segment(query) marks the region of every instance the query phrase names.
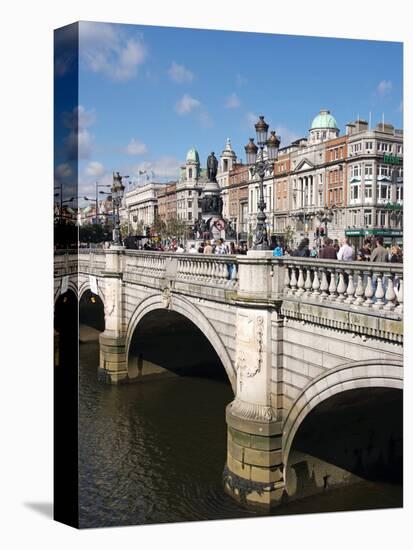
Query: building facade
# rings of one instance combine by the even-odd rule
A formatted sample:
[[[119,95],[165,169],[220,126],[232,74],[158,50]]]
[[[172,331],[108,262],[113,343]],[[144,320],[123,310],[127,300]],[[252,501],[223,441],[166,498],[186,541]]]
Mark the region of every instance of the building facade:
[[[165,184],[164,188],[160,190],[157,197],[158,199],[158,215],[160,219],[164,222],[177,218],[177,211],[176,182],[172,182],[174,183]]]
[[[140,227],[138,226],[143,224],[144,227],[150,227],[154,222],[158,214],[158,195],[164,188],[166,184],[150,182],[144,185],[137,187],[124,194],[122,221],[126,222],[133,233]]]

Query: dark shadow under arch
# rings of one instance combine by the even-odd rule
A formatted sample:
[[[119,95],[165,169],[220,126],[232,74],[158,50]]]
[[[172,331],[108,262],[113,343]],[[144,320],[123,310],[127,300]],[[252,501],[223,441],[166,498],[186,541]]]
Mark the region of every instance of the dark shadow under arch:
[[[134,331],[128,353],[128,372],[132,378],[151,371],[151,365],[156,365],[169,372],[181,376],[193,376],[222,379],[229,382],[225,369],[216,351],[201,330],[190,320],[180,313],[163,308],[148,312],[139,322]]]
[[[102,333],[105,329],[105,325],[104,304],[99,296],[91,292],[88,288],[82,295],[79,301],[79,324],[91,327]]]
[[[382,482],[401,486],[403,471],[403,393],[400,389],[381,387],[351,389],[334,395],[318,404],[304,419],[295,434],[285,467],[288,491],[297,498],[308,496],[317,492],[363,480],[370,482]]]

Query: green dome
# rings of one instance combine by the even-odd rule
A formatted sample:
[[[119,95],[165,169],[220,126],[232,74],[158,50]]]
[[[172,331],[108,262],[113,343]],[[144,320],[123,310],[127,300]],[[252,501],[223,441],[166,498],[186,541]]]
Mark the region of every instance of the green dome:
[[[199,156],[197,151],[195,148],[191,148],[188,152],[186,157],[186,161],[189,162],[194,162],[199,163]]]
[[[334,129],[338,129],[338,127],[335,119],[330,113],[330,111],[326,110],[320,110],[320,112],[313,120],[311,127],[311,129],[326,129],[330,128]]]

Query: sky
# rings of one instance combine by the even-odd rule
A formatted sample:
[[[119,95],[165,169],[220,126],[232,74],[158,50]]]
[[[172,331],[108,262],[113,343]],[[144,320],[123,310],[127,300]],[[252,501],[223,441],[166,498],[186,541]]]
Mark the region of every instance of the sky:
[[[189,148],[194,147],[198,150],[202,166],[212,150],[218,158],[228,137],[238,157],[245,160],[244,146],[255,133],[253,125],[261,113],[281,138],[281,147],[300,137],[306,136],[312,120],[321,109],[329,109],[337,121],[342,135],[345,131],[345,124],[359,117],[368,120],[370,112],[373,126],[380,121],[384,112],[385,121],[402,128],[403,52],[402,43],[233,32],[82,22],[79,31],[79,84],[78,105],[72,110],[78,115],[79,149],[78,175],[82,193],[94,195],[95,181],[110,185],[112,170],[131,177],[137,183],[144,183],[146,177],[137,178],[140,170],[152,171],[155,181],[165,181],[177,178]],[[64,77],[69,61],[64,59],[59,69],[56,79]],[[58,170],[65,177],[65,155],[59,159]],[[61,140],[68,145],[70,136]]]

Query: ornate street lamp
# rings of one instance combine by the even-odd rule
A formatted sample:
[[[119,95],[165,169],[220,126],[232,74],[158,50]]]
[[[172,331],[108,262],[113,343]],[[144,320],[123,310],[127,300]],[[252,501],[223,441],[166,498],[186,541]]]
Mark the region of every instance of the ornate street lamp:
[[[258,121],[255,125],[256,132],[257,146],[254,142],[254,138],[250,138],[249,142],[245,147],[247,164],[252,166],[252,175],[258,175],[260,179],[260,196],[258,204],[257,223],[255,231],[253,249],[256,250],[270,250],[266,225],[266,216],[265,212],[266,204],[264,200],[264,177],[268,171],[273,172],[274,162],[278,156],[278,148],[281,140],[276,136],[275,131],[272,131],[269,139],[267,139],[269,125],[264,121],[264,116],[260,116]],[[264,149],[265,145],[267,149],[267,160],[264,160]],[[257,156],[258,147],[261,150]]]
[[[319,218],[320,223],[323,223],[325,227],[325,231],[324,234],[326,238],[328,235],[327,227],[329,222],[330,224],[332,220],[334,215],[334,210],[332,210],[336,207],[334,205],[330,208],[327,208],[321,209],[316,213],[318,220]]]
[[[116,246],[121,246],[120,223],[119,210],[122,200],[124,193],[125,187],[122,183],[122,178],[127,176],[121,176],[117,171],[115,176],[113,172],[113,183],[111,189],[113,209],[113,213],[115,218],[115,225],[113,231],[113,244]]]

